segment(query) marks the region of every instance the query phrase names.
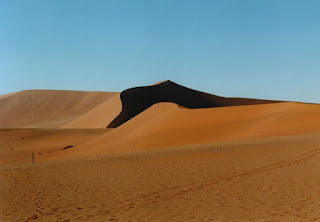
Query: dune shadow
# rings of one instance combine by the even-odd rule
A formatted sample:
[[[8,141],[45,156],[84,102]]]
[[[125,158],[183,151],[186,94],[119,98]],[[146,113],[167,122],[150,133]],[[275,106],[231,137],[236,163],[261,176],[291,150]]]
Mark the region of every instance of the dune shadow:
[[[116,128],[150,107],[156,103],[167,102],[172,102],[182,107],[192,109],[207,108],[220,107],[244,105],[249,105],[273,103],[281,101],[264,100],[241,98],[227,98],[214,95],[194,90],[180,85],[168,80],[156,85],[131,88],[126,90],[121,93],[120,96],[122,103],[122,111],[106,128]]]

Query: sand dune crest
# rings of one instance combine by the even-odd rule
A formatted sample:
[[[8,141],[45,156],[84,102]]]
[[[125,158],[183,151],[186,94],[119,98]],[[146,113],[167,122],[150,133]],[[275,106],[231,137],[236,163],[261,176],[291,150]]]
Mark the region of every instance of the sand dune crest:
[[[116,117],[108,126],[108,128],[114,128],[119,126],[137,115],[153,105],[157,103],[164,102],[172,102],[184,107],[193,109],[198,108],[203,108],[220,107],[229,106],[248,105],[261,104],[274,103],[279,101],[262,100],[239,98],[225,98],[194,90],[180,85],[170,81],[164,81],[151,86],[139,87],[128,89],[122,92],[120,96],[122,103],[122,110],[119,116]]]

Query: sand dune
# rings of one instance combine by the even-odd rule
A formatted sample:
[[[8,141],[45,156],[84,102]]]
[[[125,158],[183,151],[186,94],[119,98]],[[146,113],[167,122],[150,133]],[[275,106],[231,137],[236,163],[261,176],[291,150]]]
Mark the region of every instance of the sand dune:
[[[11,93],[0,95],[0,100],[4,98],[9,97],[19,92],[13,92],[15,93]]]
[[[139,87],[128,89],[121,93],[122,110],[119,116],[111,122],[108,126],[110,128],[114,128],[119,126],[145,110],[153,105],[157,103],[164,102],[171,102],[187,108],[199,108],[222,107],[229,106],[248,105],[261,104],[274,103],[279,101],[262,100],[239,98],[226,98],[213,95],[191,89],[185,87],[170,81],[164,81],[155,84],[151,86]]]
[[[122,107],[121,101],[120,98],[120,93],[118,93],[106,101],[102,103],[93,109],[89,111],[81,116],[60,127],[61,128],[104,128],[108,125],[120,114]]]
[[[183,109],[172,103],[160,103],[153,106],[121,126],[106,134],[84,144],[79,146],[75,149],[64,153],[65,157],[72,156],[78,156],[95,155],[104,153],[121,152],[169,147],[183,146],[193,144],[201,144],[222,141],[226,141],[255,138],[259,138],[320,132],[320,105],[287,102],[279,103],[244,106],[225,107],[204,109]],[[63,156],[55,157],[51,158],[60,158]]]
[[[4,105],[0,115],[2,127],[9,125],[13,127],[17,125],[27,128],[37,126],[38,128],[85,129],[104,128],[109,123],[113,124],[130,116],[124,114],[132,111],[140,113],[113,130],[90,136],[78,143],[74,143],[74,148],[63,152],[51,152],[40,156],[39,160],[93,156],[103,154],[132,151],[210,143],[214,142],[302,134],[320,132],[320,105],[289,102],[279,102],[259,100],[224,98],[192,90],[168,81],[165,81],[154,86],[130,89],[121,94],[115,93],[64,91],[24,91],[2,98],[0,102]],[[146,89],[149,96],[145,97],[137,97],[140,93],[144,94]],[[174,102],[158,103],[161,99],[165,100],[169,99]],[[194,107],[206,107],[208,106],[218,106],[213,108],[197,109]],[[149,100],[151,95],[155,99]],[[190,107],[194,109],[187,109],[183,107]],[[65,132],[61,130],[61,135]]]
[[[0,221],[178,221],[320,221],[320,183],[318,178],[320,167],[320,105],[220,97],[192,90],[165,80],[150,87],[137,87],[120,93],[41,90],[24,91],[0,96]],[[36,163],[32,165],[32,152]],[[105,128],[109,125],[116,128]]]
[[[75,91],[53,90],[29,90],[16,93],[12,95],[0,98],[0,128],[55,128],[63,126],[83,115],[105,102],[109,99],[118,94],[114,92],[91,92]]]

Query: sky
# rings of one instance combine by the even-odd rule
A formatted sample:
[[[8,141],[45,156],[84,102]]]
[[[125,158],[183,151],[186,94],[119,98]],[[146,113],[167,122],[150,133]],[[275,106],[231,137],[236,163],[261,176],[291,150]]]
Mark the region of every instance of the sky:
[[[243,97],[320,103],[320,1],[314,0],[133,0],[0,0],[0,94],[29,89],[54,89],[100,91],[121,91],[130,87],[149,85],[162,80],[170,80],[185,86],[217,95],[231,97]]]

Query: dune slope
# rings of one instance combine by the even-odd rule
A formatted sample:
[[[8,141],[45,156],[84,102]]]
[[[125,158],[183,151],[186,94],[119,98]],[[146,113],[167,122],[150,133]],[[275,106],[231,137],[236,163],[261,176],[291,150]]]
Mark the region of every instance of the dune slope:
[[[122,107],[121,101],[120,98],[120,93],[117,94],[112,96],[111,98],[84,114],[62,126],[59,128],[73,128],[77,129],[82,128],[104,128],[109,124],[120,114]]]
[[[23,129],[0,129],[0,165],[5,164],[11,164],[32,163],[32,151],[34,154],[36,164],[40,158],[48,154],[63,152],[68,149],[72,149],[76,146],[84,143],[104,134],[109,132],[111,129],[36,129],[27,128]]]
[[[113,92],[93,92],[75,91],[53,90],[26,90],[9,95],[0,97],[0,128],[56,128],[65,125],[90,111],[99,105],[100,105],[119,93]]]
[[[78,156],[92,156],[105,153],[122,152],[189,145],[209,143],[221,141],[226,141],[246,139],[291,135],[320,132],[320,105],[295,103],[291,102],[278,103],[244,106],[227,107],[203,109],[183,109],[172,103],[160,103],[153,106],[129,121],[119,127],[114,129],[109,133],[98,137],[79,146],[72,150],[64,152],[62,156],[53,156],[49,158],[64,158]]]

